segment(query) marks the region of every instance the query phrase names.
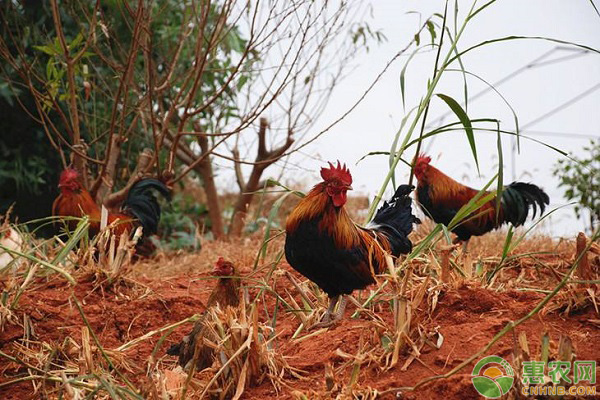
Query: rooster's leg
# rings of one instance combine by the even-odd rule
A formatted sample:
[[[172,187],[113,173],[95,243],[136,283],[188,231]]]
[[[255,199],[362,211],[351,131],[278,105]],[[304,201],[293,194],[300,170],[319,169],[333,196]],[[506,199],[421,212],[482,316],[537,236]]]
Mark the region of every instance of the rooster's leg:
[[[325,317],[327,320],[331,320],[331,318],[334,313],[335,308],[340,298],[340,296],[338,295],[331,298],[330,299],[329,305],[325,315]]]
[[[319,328],[328,327],[335,323],[336,321],[340,319],[343,314],[343,308],[345,308],[345,298],[343,295],[340,303],[340,307],[336,313],[334,313],[335,307],[340,299],[339,295],[336,296],[332,297],[331,296],[328,308],[321,322],[316,324],[311,328]]]
[[[334,314],[333,318],[333,322],[335,322],[341,320],[344,314],[345,309],[347,301],[347,296],[343,295],[342,295],[339,301],[338,311]]]

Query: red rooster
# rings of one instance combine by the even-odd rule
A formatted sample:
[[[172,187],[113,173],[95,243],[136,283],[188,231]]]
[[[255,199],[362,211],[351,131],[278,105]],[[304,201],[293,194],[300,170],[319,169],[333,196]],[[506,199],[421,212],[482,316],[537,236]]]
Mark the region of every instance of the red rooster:
[[[214,351],[210,346],[203,344],[203,337],[207,335],[208,330],[205,322],[206,310],[199,320],[195,323],[191,332],[183,338],[181,342],[173,345],[167,350],[167,354],[179,357],[179,364],[185,369],[191,368],[190,362],[194,357],[196,351],[196,347],[199,346],[198,351],[196,367],[199,371],[212,365]],[[216,263],[212,275],[220,277],[207,302],[207,310],[217,304],[221,307],[237,307],[239,303],[239,298],[240,280],[235,274],[235,269],[232,263],[220,257]]]
[[[156,190],[168,199],[170,195],[169,189],[161,182],[155,179],[143,179],[132,186],[124,203],[121,208],[122,213],[108,213],[107,225],[118,221],[112,232],[119,238],[123,232],[131,232],[140,224],[143,228],[143,236],[147,237],[156,233],[161,212],[156,197],[152,194],[152,189]],[[100,231],[101,208],[95,203],[90,194],[79,182],[79,174],[75,169],[67,168],[61,174],[58,186],[61,192],[53,204],[53,215],[67,217],[80,217],[88,216],[90,221],[90,234],[95,235]],[[78,222],[72,220],[67,222],[70,229],[74,229]]]
[[[362,228],[352,221],[344,207],[347,199],[347,191],[352,189],[352,177],[345,165],[341,167],[338,160],[338,165],[320,169],[323,182],[316,185],[299,203],[288,217],[286,223],[286,233],[285,252],[288,263],[297,271],[316,284],[327,293],[330,299],[330,304],[322,322],[316,326],[328,326],[342,318],[346,302],[346,295],[375,283],[374,274],[380,274],[386,267],[386,254],[396,256],[410,252],[412,248],[412,244],[408,237],[414,223],[419,221],[412,213],[410,193],[414,187],[403,185],[399,186],[389,203],[385,201],[367,228]],[[339,310],[334,314],[334,309],[339,300]]]
[[[534,184],[519,182],[514,182],[503,189],[499,211],[496,217],[496,198],[491,199],[453,229],[459,240],[464,242],[464,251],[471,236],[479,236],[498,228],[505,223],[510,223],[515,226],[523,225],[529,213],[529,209],[533,208],[533,219],[539,206],[541,216],[549,202],[549,196],[540,188]],[[479,191],[463,185],[446,175],[430,164],[432,158],[422,155],[416,159],[414,170],[415,177],[418,181],[417,192],[417,199],[424,212],[437,223],[448,225],[462,206],[467,204]]]

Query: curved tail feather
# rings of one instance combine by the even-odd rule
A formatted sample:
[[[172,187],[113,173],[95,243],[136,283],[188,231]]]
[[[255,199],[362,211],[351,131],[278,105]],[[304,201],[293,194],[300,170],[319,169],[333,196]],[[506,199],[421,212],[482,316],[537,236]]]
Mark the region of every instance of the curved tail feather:
[[[159,222],[161,213],[160,206],[153,192],[154,189],[159,192],[165,199],[170,200],[170,191],[164,183],[156,179],[151,178],[141,180],[132,186],[122,207],[124,211],[136,217],[142,226],[144,236],[148,236],[157,232]]]
[[[540,188],[534,184],[521,182],[513,182],[505,188],[502,193],[502,209],[504,216],[504,220],[516,226],[523,225],[529,213],[531,207],[533,211],[532,219],[536,217],[538,207],[540,211],[539,216],[544,213],[546,205],[549,205],[549,196]]]
[[[384,202],[375,215],[371,223],[371,228],[384,233],[390,242],[392,249],[392,254],[395,256],[408,253],[412,250],[412,243],[407,237],[413,231],[413,224],[422,222],[417,217],[412,214],[412,201],[410,194],[415,187],[411,185],[400,185],[390,200]]]

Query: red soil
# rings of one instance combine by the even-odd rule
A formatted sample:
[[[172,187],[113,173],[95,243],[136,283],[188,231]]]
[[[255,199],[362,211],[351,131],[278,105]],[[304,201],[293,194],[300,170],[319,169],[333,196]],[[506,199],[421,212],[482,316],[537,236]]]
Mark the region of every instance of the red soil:
[[[37,281],[23,294],[16,312],[17,320],[22,322],[24,316],[28,316],[34,329],[32,340],[48,343],[52,348],[63,349],[65,338],[70,337],[81,344],[81,332],[84,322],[71,296],[78,298],[91,327],[105,349],[113,349],[139,336],[202,311],[215,281],[201,279],[205,274],[198,273],[159,279],[142,278],[110,288],[82,278],[74,288],[58,277]],[[446,373],[486,344],[509,322],[524,316],[543,298],[544,294],[512,290],[493,292],[474,285],[463,285],[456,288],[448,288],[440,293],[437,306],[430,317],[414,313],[413,318],[422,318],[420,322],[425,330],[437,329],[444,339],[440,350],[424,345],[420,361],[416,360],[404,371],[400,370],[408,355],[402,354],[398,366],[383,372],[378,364],[365,361],[362,365],[357,386],[375,388],[381,392],[391,388],[411,386],[429,376]],[[286,375],[286,385],[278,394],[268,381],[245,391],[242,399],[293,398],[294,389],[306,393],[325,393],[325,368],[329,363],[335,370],[348,361],[337,350],[353,355],[357,354],[360,343],[373,343],[374,328],[367,316],[350,319],[354,307],[349,304],[343,322],[304,341],[292,341],[291,337],[298,326],[298,320],[282,310],[277,322],[277,348],[287,359],[290,366],[303,370],[307,379],[301,380]],[[538,315],[516,328],[516,335],[509,333],[484,355],[496,354],[513,363],[512,353],[518,333],[526,332],[532,355],[539,354],[540,335],[548,331],[554,350],[561,334],[571,338],[578,360],[600,360],[600,330],[593,322],[599,318],[591,306],[575,314],[562,316],[555,312]],[[437,380],[414,392],[406,392],[400,395],[390,393],[380,398],[427,399],[480,399],[470,382],[471,364],[449,379]],[[123,372],[134,382],[144,385],[149,358],[161,335],[157,335],[126,351],[127,364],[131,370]],[[23,338],[24,329],[20,324],[8,323],[0,334],[0,351],[16,355],[15,344]],[[34,394],[31,382],[0,387],[0,399],[15,399],[42,398],[40,393]],[[163,368],[175,367],[175,357],[164,356],[169,345],[178,341],[191,328],[189,324],[175,330],[155,353],[157,358],[163,357]],[[0,378],[3,383],[26,370],[20,365],[0,357]],[[351,366],[338,372],[334,379],[338,385],[345,385],[350,381]],[[288,281],[279,276],[276,289],[296,292]],[[379,313],[387,322],[393,319],[388,307]],[[57,396],[52,386],[48,385],[49,398]],[[268,308],[273,310],[274,302],[269,301]],[[249,273],[249,266],[241,272]]]

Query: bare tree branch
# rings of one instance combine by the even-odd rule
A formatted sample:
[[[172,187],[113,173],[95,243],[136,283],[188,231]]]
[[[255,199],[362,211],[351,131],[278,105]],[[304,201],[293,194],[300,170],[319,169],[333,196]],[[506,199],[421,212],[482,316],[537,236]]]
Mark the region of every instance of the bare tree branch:
[[[253,198],[254,194],[260,187],[261,177],[265,169],[270,165],[278,160],[281,156],[294,143],[291,130],[288,134],[285,143],[280,146],[269,151],[266,147],[266,135],[268,124],[266,118],[261,118],[259,129],[257,133],[258,139],[258,144],[256,160],[257,163],[253,166],[251,173],[235,204],[229,231],[231,235],[237,236],[241,235],[243,229],[248,208]],[[270,161],[265,163],[266,159]]]

